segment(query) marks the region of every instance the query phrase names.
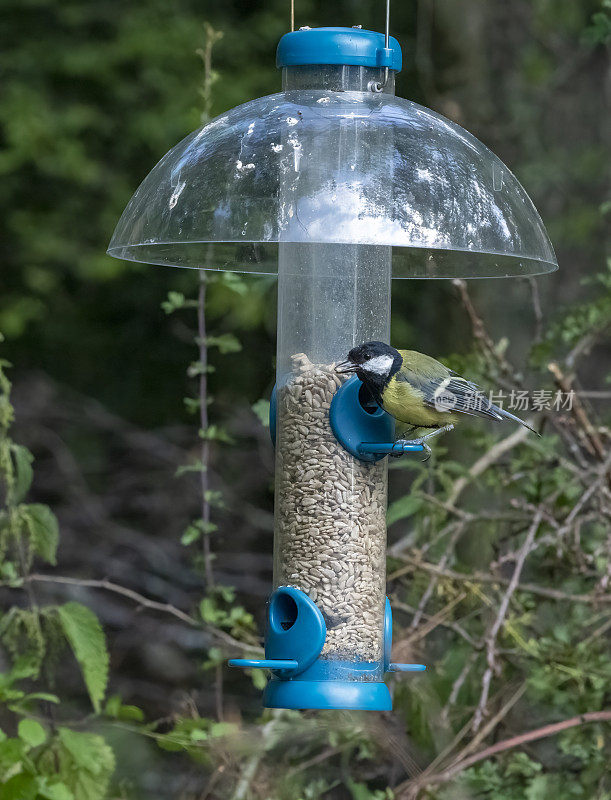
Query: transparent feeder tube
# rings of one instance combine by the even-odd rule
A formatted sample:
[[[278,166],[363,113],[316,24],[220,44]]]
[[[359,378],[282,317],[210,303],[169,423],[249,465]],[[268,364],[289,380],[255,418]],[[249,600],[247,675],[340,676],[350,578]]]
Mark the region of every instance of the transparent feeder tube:
[[[384,246],[336,244],[280,243],[279,250],[275,528],[274,584],[298,587],[316,602],[324,617],[328,632],[321,657],[335,663],[336,670],[345,665],[342,679],[380,680],[383,670],[387,478],[386,460],[369,464],[353,458],[336,440],[329,425],[329,409],[333,395],[345,379],[334,368],[353,346],[369,340],[388,341],[390,325],[391,248]],[[348,181],[367,162],[373,147],[384,147],[387,142],[372,137],[367,126],[358,119],[346,123],[331,141],[319,140],[313,163],[309,163],[310,144],[297,140],[301,155],[299,180],[290,182],[290,207],[297,213],[301,200],[313,204],[318,192],[338,191],[338,205],[323,203],[327,215],[321,224],[335,225],[348,214],[358,217],[359,207],[342,205],[340,187],[327,187],[323,179],[345,161]],[[360,91],[373,74],[379,81],[381,71],[358,68],[326,68],[292,69],[300,86],[309,78],[326,77],[324,88],[339,88],[328,83],[343,80],[342,89],[357,82]],[[350,664],[358,663],[369,668],[351,670]]]

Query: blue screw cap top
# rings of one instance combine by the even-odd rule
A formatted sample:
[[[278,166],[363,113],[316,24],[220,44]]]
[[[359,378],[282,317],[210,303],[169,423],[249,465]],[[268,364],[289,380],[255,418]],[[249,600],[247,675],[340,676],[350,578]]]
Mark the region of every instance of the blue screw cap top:
[[[394,37],[390,37],[388,50],[385,46],[384,34],[358,28],[331,27],[307,28],[285,34],[278,43],[276,62],[278,68],[293,66],[316,65],[352,65],[368,67],[387,67],[397,72],[402,69],[402,54],[400,45]]]

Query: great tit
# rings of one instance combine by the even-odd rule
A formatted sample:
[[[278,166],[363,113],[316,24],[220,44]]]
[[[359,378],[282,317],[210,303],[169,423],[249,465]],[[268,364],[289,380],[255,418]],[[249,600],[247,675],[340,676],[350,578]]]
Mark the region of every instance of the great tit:
[[[339,373],[355,373],[368,389],[375,402],[409,430],[420,428],[436,429],[419,439],[409,440],[424,445],[426,450],[430,452],[425,440],[444,431],[451,430],[461,415],[479,416],[499,421],[505,418],[512,420],[537,433],[519,418],[492,403],[476,384],[463,378],[430,356],[412,350],[398,350],[382,342],[370,341],[349,350],[347,360],[335,366]]]

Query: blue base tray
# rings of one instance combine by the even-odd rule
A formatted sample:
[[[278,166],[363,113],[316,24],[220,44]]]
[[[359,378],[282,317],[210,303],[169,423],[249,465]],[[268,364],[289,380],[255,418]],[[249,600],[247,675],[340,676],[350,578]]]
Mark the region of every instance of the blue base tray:
[[[263,700],[264,706],[272,708],[310,709],[391,710],[392,704],[390,693],[382,678],[382,665],[378,662],[352,662],[336,660],[319,659],[304,672],[292,678],[272,677],[265,690]]]
[[[296,587],[281,586],[273,594],[268,605],[268,626],[264,659],[229,659],[229,665],[248,669],[257,668],[270,669],[272,676],[264,692],[263,705],[268,708],[384,711],[392,708],[391,694],[382,677],[388,672],[424,671],[424,665],[395,663],[390,662],[392,639],[392,614],[389,602],[386,598],[384,622],[384,649],[379,661],[338,660],[320,657],[326,637],[326,626],[320,610],[309,597]]]
[[[385,682],[369,682],[326,680],[309,681],[301,680],[287,680],[271,679],[264,692],[263,705],[268,708],[347,710],[383,711],[392,709],[391,695]]]

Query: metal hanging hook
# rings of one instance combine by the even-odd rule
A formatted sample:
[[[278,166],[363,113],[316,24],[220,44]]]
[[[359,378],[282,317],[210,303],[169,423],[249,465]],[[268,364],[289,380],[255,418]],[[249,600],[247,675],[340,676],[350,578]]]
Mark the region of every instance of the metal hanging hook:
[[[386,11],[385,34],[385,48],[389,50],[390,30],[390,0],[386,0]]]
[[[383,91],[389,80],[389,67],[386,65],[384,73],[384,79],[382,82],[370,81],[369,88],[372,92],[379,93]],[[385,38],[385,50],[388,51],[390,43],[390,0],[386,0]]]

